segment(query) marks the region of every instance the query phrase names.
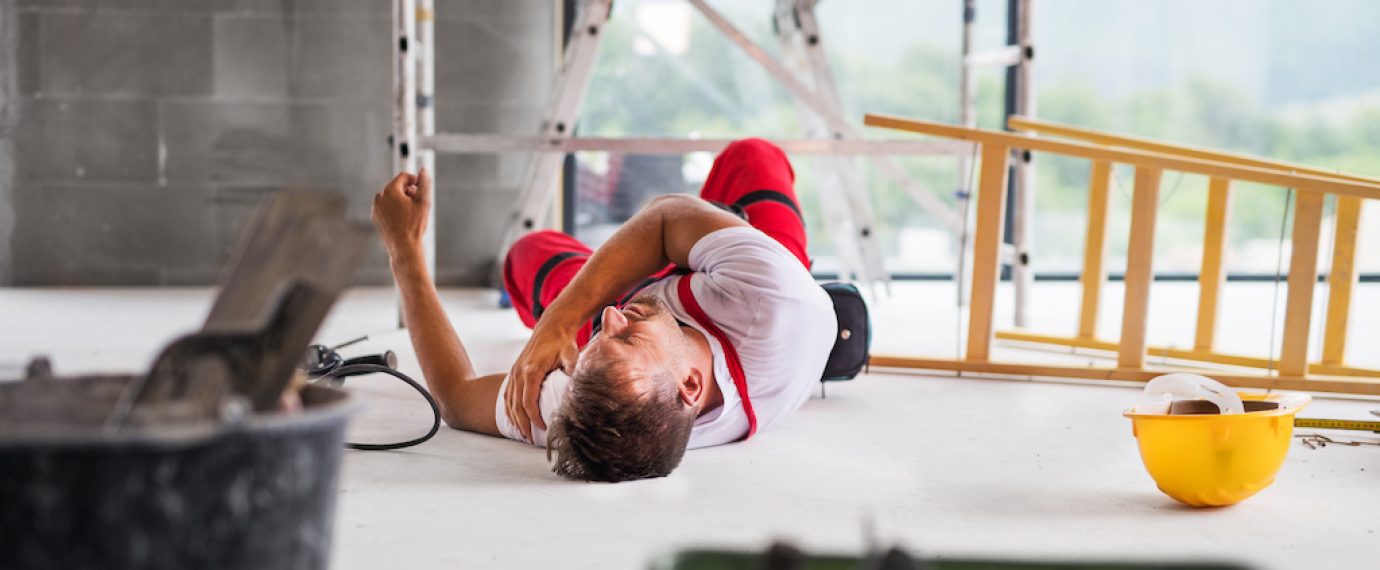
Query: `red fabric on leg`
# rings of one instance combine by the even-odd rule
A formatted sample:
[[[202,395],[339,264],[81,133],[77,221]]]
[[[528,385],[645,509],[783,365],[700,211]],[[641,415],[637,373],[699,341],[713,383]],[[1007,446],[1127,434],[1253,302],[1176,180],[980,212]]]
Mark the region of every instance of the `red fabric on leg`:
[[[800,207],[794,189],[794,174],[786,155],[777,146],[763,139],[749,138],[733,142],[718,155],[701,191],[703,199],[730,206],[749,193],[760,190],[771,190],[787,196],[795,205],[797,211]],[[806,248],[806,232],[802,221],[796,212],[786,205],[778,202],[762,201],[744,207],[750,224],[778,241],[800,260],[808,270],[810,263]]]
[[[543,230],[528,234],[517,240],[510,249],[505,259],[503,275],[505,289],[522,322],[529,328],[534,327],[539,317],[535,312],[534,302],[540,302],[542,307],[547,307],[571,281],[588,260],[593,251],[586,245],[570,236],[554,230]],[[541,292],[536,292],[536,279],[542,267],[561,254],[569,254],[568,258],[560,261],[548,271],[541,285]],[[592,331],[592,324],[586,323],[577,334],[577,342],[582,347],[588,340]]]

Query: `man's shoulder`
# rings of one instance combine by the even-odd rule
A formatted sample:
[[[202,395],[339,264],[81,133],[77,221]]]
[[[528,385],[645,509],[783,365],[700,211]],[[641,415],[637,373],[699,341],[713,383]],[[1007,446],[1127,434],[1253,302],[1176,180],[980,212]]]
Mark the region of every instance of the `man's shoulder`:
[[[720,230],[703,238],[692,253],[692,265],[698,268],[699,272],[706,273],[725,283],[738,283],[767,290],[788,289],[790,285],[805,283],[813,284],[813,278],[808,270],[788,249],[775,239],[755,228],[749,227],[736,227]]]

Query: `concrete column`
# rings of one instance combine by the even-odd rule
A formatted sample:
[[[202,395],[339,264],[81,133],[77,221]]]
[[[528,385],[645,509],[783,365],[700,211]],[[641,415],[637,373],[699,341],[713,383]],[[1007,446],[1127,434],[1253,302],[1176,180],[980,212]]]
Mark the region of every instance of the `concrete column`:
[[[13,134],[18,117],[17,76],[16,69],[18,45],[16,15],[14,0],[0,0],[0,286],[10,285],[12,281],[12,268],[11,239],[14,223],[12,204],[12,191],[15,181],[15,166],[13,160]]]

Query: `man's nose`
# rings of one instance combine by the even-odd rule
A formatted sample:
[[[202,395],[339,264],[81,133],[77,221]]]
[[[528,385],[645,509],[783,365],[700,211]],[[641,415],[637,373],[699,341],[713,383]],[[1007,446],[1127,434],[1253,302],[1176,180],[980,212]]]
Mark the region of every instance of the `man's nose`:
[[[618,335],[630,324],[625,315],[620,310],[613,306],[608,306],[603,310],[602,319],[602,326],[605,331],[611,335]]]

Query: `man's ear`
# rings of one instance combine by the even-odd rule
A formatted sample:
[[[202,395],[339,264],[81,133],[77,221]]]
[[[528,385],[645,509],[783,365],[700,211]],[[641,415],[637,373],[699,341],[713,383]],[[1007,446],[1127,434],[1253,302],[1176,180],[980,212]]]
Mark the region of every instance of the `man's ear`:
[[[705,383],[705,375],[699,370],[692,367],[684,377],[679,382],[678,389],[681,400],[688,406],[692,407],[696,407],[698,401],[702,398],[706,388]]]

